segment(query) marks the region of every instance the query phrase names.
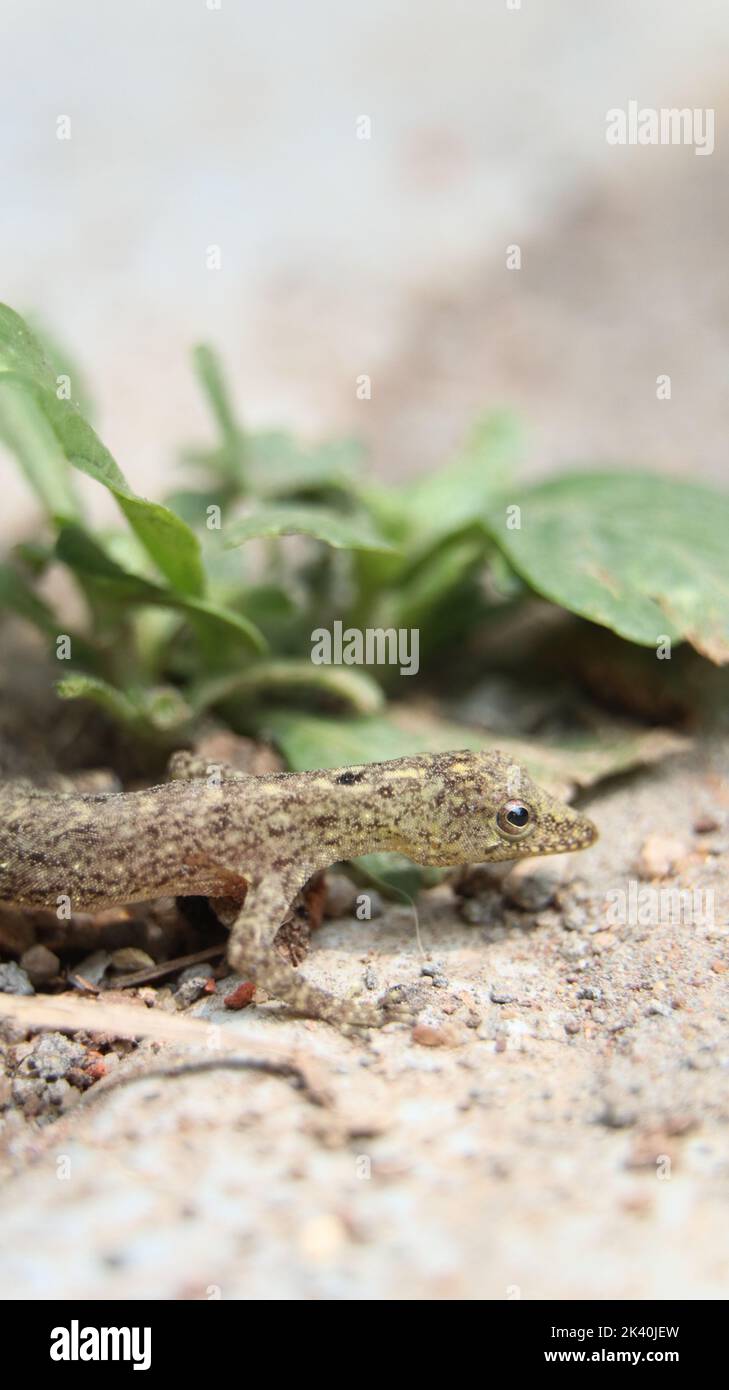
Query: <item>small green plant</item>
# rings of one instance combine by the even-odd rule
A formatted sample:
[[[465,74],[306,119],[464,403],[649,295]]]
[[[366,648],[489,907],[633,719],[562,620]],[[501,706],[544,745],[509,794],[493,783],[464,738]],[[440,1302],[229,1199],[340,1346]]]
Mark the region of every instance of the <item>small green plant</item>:
[[[216,356],[208,346],[196,349],[193,360],[218,433],[214,447],[183,455],[186,484],[161,503],[140,497],[92,428],[58,349],[48,350],[15,311],[0,305],[0,438],[17,460],[46,514],[41,539],[18,545],[0,568],[0,603],[44,631],[58,654],[59,633],[68,636],[66,673],[57,684],[62,698],[93,700],[138,736],[174,744],[190,737],[200,716],[213,708],[237,731],[273,733],[293,766],[315,765],[325,743],[359,749],[361,760],[407,751],[385,707],[399,679],[390,667],[315,666],[311,661],[312,632],[340,620],[345,628],[419,629],[421,674],[406,694],[461,657],[465,643],[535,594],[643,646],[686,641],[715,663],[729,661],[729,496],[707,488],[637,472],[572,472],[534,486],[519,481],[519,435],[513,418],[494,414],[478,424],[459,455],[440,471],[389,487],[367,476],[357,444],[346,439],[307,449],[286,433],[250,433],[241,426]],[[80,631],[68,632],[63,619],[38,592],[37,581],[56,562],[66,567],[83,597],[87,617]],[[113,495],[125,524],[109,531],[91,528],[75,483],[81,472]]]

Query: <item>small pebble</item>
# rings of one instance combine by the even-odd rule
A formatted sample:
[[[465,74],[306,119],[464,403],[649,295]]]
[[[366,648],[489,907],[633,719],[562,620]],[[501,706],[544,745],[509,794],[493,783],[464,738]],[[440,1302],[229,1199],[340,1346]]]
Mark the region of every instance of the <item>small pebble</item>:
[[[136,947],[125,947],[114,951],[111,955],[111,963],[114,969],[122,973],[130,973],[154,967],[155,963],[148,953]]]
[[[182,1007],[186,1007],[196,1001],[207,990],[209,980],[213,977],[213,970],[207,963],[189,967],[181,973],[174,995],[176,1002]]]
[[[541,930],[552,930],[562,926],[570,929],[567,925],[566,919],[561,918],[559,913],[553,909],[547,909],[539,913],[535,920],[535,926]]]
[[[509,992],[507,988],[496,985],[492,985],[489,992],[490,1001],[496,1004],[506,1005],[515,1002],[516,996]]]
[[[21,955],[20,965],[27,973],[33,985],[41,985],[57,977],[60,970],[60,959],[44,945],[39,944],[31,947]]]
[[[33,995],[35,991],[27,972],[13,961],[0,964],[0,992],[25,996]]]
[[[694,833],[700,835],[712,833],[720,828],[720,821],[710,814],[706,814],[698,817],[695,821],[693,827]]]
[[[189,966],[182,971],[179,977],[178,984],[184,984],[190,981],[197,980],[205,981],[213,977],[214,972],[212,966],[208,963],[205,962]]]
[[[324,909],[324,915],[328,918],[339,918],[353,915],[360,889],[355,885],[344,874],[327,873],[326,880],[326,895]]]
[[[509,902],[521,909],[536,912],[543,910],[553,904],[556,892],[561,880],[561,871],[552,867],[540,866],[536,868],[527,861],[522,861],[514,866],[507,875],[503,884],[504,895]]]
[[[60,1078],[50,1081],[37,1077],[23,1076],[19,1074],[14,1078],[12,1089],[12,1098],[15,1105],[29,1118],[43,1117],[54,1118],[58,1113],[71,1108],[78,1100],[80,1096],[79,1090],[69,1084],[67,1080]]]
[[[587,913],[582,907],[575,907],[565,913],[562,919],[562,925],[564,930],[571,931],[579,931],[587,924]]]
[[[90,954],[74,969],[73,974],[93,986],[98,986],[111,965],[111,955],[108,951],[101,949]]]
[[[230,1010],[240,1010],[251,1004],[255,993],[255,984],[250,981],[244,981],[225,997],[223,1002],[225,1007]]]
[[[75,1068],[81,1067],[87,1059],[86,1048],[82,1045],[57,1032],[49,1032],[41,1035],[36,1041],[31,1051],[22,1062],[19,1071],[19,1075],[39,1077],[45,1081],[53,1081],[64,1077]]]
[[[587,942],[580,938],[576,939],[568,938],[559,949],[560,956],[565,960],[571,962],[579,961],[581,957],[585,957],[588,953],[589,949]]]
[[[598,1122],[611,1129],[617,1129],[628,1128],[635,1124],[637,1119],[637,1112],[621,1099],[616,1099],[606,1101],[604,1108],[597,1118]]]
[[[459,916],[470,925],[489,925],[500,917],[502,909],[502,901],[499,895],[492,892],[461,900],[459,906]]]
[[[672,1009],[669,1005],[653,999],[648,1005],[645,1011],[647,1016],[658,1016],[668,1018],[672,1016]]]
[[[686,855],[686,846],[674,836],[659,834],[652,834],[647,837],[642,846],[636,864],[636,871],[642,879],[665,878],[671,873],[676,863]]]
[[[455,1030],[451,1027],[440,1027],[425,1023],[417,1023],[412,1030],[412,1039],[418,1045],[428,1047],[450,1047],[456,1045],[459,1039]]]

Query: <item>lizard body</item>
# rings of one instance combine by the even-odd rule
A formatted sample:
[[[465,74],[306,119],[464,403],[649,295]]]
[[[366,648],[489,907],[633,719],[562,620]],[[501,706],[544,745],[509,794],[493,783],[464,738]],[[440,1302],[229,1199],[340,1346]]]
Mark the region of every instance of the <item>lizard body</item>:
[[[541,790],[504,756],[493,750],[431,754],[332,770],[252,776],[215,765],[207,769],[188,754],[175,755],[170,769],[173,781],[138,792],[94,794],[45,792],[16,782],[0,786],[0,899],[30,906],[56,907],[62,894],[77,911],[169,895],[199,895],[230,898],[242,904],[231,930],[227,956],[232,966],[301,1013],[345,1024],[376,1026],[393,1016],[386,1007],[341,1000],[312,985],[272,951],[272,942],[298,891],[318,869],[374,851],[399,851],[417,863],[441,866],[504,860],[585,848],[597,835],[591,821]]]

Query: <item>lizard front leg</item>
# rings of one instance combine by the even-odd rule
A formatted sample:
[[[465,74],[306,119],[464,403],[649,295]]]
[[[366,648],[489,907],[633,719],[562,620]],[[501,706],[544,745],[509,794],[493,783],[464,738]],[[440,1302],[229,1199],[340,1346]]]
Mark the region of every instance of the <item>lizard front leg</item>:
[[[286,884],[272,876],[251,885],[245,903],[232,926],[228,948],[228,961],[239,974],[253,981],[284,1002],[297,1014],[321,1019],[343,1027],[379,1027],[394,1018],[412,1018],[412,1014],[395,1004],[389,1009],[386,1004],[367,1004],[352,1000],[340,999],[303,978],[273,949],[273,940],[302,884],[300,880]]]
[[[282,924],[291,914],[295,901],[314,871],[310,868],[281,877],[271,873],[249,883],[244,902],[241,906],[233,899],[212,900],[214,909],[227,926],[233,916],[227,953],[229,962],[236,971],[288,1005],[296,1014],[325,1020],[341,1027],[379,1027],[395,1018],[411,1022],[415,1015],[395,998],[370,1004],[341,999],[310,983],[282,958],[273,944]],[[169,764],[169,777],[174,780],[198,780],[223,775],[226,779],[247,780],[247,775],[226,763],[218,764],[184,750],[172,755]]]

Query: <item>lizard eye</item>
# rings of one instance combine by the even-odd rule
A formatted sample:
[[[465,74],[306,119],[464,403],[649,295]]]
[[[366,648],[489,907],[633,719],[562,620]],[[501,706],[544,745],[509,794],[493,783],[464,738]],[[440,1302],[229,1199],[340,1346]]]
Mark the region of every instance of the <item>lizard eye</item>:
[[[532,826],[533,814],[529,806],[519,800],[513,800],[504,804],[497,814],[497,827],[501,834],[509,838],[518,838],[524,835]]]

